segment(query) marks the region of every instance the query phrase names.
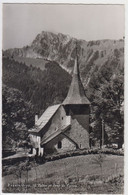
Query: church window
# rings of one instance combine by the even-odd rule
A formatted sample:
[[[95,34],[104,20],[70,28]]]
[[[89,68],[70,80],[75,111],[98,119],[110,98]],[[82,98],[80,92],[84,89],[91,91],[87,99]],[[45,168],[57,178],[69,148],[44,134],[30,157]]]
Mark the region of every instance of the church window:
[[[58,143],[58,149],[62,148],[62,142],[60,140]]]
[[[63,121],[63,116],[62,119]]]

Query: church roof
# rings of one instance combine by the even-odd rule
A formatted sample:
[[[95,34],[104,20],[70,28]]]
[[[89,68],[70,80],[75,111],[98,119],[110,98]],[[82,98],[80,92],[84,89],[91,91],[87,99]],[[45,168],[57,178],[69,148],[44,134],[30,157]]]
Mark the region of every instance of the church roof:
[[[85,97],[84,88],[80,79],[78,67],[77,62],[77,60],[75,60],[75,62],[73,74],[72,80],[67,96],[64,101],[63,104],[63,105],[78,104],[90,104],[90,103],[86,96]]]
[[[45,111],[37,121],[35,127],[31,130],[28,131],[30,132],[37,132],[38,133],[43,127],[44,129],[44,127],[56,112],[60,106],[62,104],[57,104],[59,105],[54,105],[47,108]]]
[[[47,143],[56,137],[60,134],[65,132],[71,125],[67,125],[66,127],[66,125],[62,128],[64,129],[60,129],[55,132],[54,132],[50,135],[45,138],[42,139],[41,142],[42,145]]]

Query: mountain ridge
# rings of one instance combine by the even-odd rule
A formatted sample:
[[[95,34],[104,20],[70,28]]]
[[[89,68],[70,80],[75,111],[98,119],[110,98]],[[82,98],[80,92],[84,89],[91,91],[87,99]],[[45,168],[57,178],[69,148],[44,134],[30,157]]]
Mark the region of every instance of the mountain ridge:
[[[74,66],[74,62],[76,57],[76,41],[77,43],[77,53],[80,72],[80,73],[84,87],[88,86],[88,85],[90,81],[90,75],[94,76],[93,75],[94,71],[97,67],[99,69],[107,63],[107,61],[113,61],[114,57],[117,61],[120,61],[120,66],[123,66],[124,60],[124,41],[123,39],[117,40],[110,40],[108,39],[92,41],[79,40],[75,38],[70,37],[69,35],[65,35],[61,33],[56,34],[51,32],[43,31],[41,33],[37,35],[30,45],[20,48],[9,49],[3,52],[4,55],[7,56],[11,57],[17,60],[16,58],[20,57],[21,58],[30,58],[37,59],[37,58],[46,60],[50,61],[54,61],[58,63],[62,68],[71,74]]]
[[[15,88],[22,92],[24,100],[31,103],[34,107],[34,113],[38,112],[41,114],[48,106],[60,103],[63,101],[67,94],[70,85],[72,72],[76,55],[76,40],[65,35],[56,35],[53,33],[43,32],[42,34],[38,34],[31,44],[22,48],[3,51],[3,84],[7,85],[8,88]],[[90,124],[94,123],[93,132],[93,137],[100,140],[101,136],[100,132],[101,124],[101,118],[104,114],[105,123],[106,125],[105,130],[107,134],[106,143],[109,142],[116,143],[118,137],[119,143],[123,143],[123,110],[121,113],[122,105],[124,99],[123,95],[124,71],[124,40],[119,40],[86,41],[77,40],[77,52],[80,75],[84,87],[85,93],[91,104],[91,119]],[[7,100],[4,104],[6,109],[7,102]],[[10,119],[10,115],[5,113],[8,117]],[[8,99],[12,98],[7,96],[6,99]],[[5,110],[8,112],[8,109]]]

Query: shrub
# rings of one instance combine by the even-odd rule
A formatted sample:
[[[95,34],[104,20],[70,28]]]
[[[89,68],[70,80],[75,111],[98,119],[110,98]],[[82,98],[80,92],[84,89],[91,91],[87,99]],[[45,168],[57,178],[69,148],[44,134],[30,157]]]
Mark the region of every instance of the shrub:
[[[45,156],[44,159],[45,162],[55,160],[61,159],[63,158],[77,156],[82,155],[97,154],[107,154],[120,155],[124,155],[124,154],[123,150],[119,150],[111,149],[106,148],[102,150],[103,149],[94,148],[96,149],[86,149],[73,151],[67,152],[60,154],[58,154],[50,156]]]

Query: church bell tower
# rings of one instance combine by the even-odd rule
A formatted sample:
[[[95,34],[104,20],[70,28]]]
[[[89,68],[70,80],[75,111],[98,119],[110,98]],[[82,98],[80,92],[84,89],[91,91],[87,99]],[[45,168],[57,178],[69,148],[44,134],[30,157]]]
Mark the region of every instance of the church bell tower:
[[[63,102],[62,104],[65,110],[67,116],[71,116],[71,123],[72,123],[70,131],[68,132],[70,135],[71,138],[72,136],[74,140],[76,139],[77,144],[80,149],[89,148],[89,121],[90,107],[90,103],[85,94],[83,85],[82,84],[79,73],[78,62],[76,58],[75,62],[73,74],[71,83],[67,96]]]

